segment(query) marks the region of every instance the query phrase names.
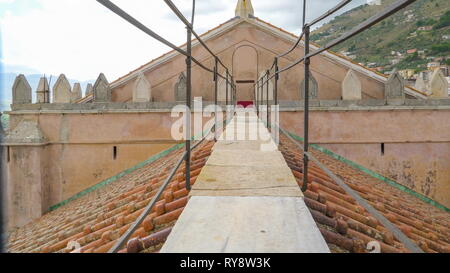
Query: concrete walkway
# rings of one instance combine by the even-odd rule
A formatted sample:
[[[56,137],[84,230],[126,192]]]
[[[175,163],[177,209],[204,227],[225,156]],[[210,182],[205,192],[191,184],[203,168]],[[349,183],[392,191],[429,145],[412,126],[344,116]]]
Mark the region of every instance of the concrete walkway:
[[[318,253],[329,253],[329,249],[304,202],[302,193],[276,144],[268,131],[257,117],[254,111],[241,111],[231,122],[214,147],[213,152],[192,190],[188,204],[160,253]]]

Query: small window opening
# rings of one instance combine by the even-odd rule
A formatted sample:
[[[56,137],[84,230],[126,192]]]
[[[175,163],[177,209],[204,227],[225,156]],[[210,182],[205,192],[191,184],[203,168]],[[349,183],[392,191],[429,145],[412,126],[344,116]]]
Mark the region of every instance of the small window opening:
[[[385,152],[385,143],[382,143],[381,146],[381,155],[384,156]]]
[[[114,146],[113,151],[113,159],[116,160],[117,158],[118,151],[117,146]]]
[[[11,147],[7,146],[7,161],[9,164],[10,160],[10,148]]]

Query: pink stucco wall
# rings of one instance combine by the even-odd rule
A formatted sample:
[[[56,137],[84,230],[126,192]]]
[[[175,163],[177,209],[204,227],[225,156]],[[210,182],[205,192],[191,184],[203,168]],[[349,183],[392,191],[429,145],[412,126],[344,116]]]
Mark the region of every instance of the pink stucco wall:
[[[448,120],[450,116],[450,110],[379,110],[375,111],[312,111],[310,115],[310,140],[344,157],[394,180],[449,207],[450,207],[450,124]],[[303,112],[283,112],[280,116],[282,127],[299,135],[303,136]],[[381,149],[382,142],[385,146],[385,152],[382,156]]]
[[[243,22],[234,28],[218,36],[206,41],[211,50],[216,53],[226,66],[230,68],[235,80],[256,80],[260,74],[271,66],[275,56],[287,50],[292,46],[292,42],[286,40],[253,25]],[[147,78],[152,86],[152,93],[155,101],[169,102],[174,100],[174,88],[180,74],[186,70],[185,57],[179,55],[145,72]],[[340,99],[342,95],[341,85],[349,68],[325,56],[314,57],[311,65],[312,73],[318,82],[320,99]],[[279,83],[279,100],[296,100],[300,98],[300,84],[303,79],[303,66],[299,65],[281,75]],[[193,72],[193,96],[201,96],[206,100],[212,101],[214,87],[211,74],[194,65]],[[357,73],[362,83],[363,98],[384,98],[384,84],[364,74]],[[113,89],[113,101],[120,102],[132,101],[133,78]],[[207,67],[213,68],[213,58],[201,47],[197,46],[193,48],[193,55]],[[254,99],[253,90],[250,84],[238,85],[238,100],[249,100]],[[280,68],[287,66],[303,55],[303,48],[300,47],[287,56],[280,59],[279,64]],[[224,73],[222,68],[220,73]]]
[[[144,112],[140,113],[126,112],[122,113],[106,112],[102,113],[44,114],[11,115],[10,124],[12,129],[23,120],[35,120],[49,142],[45,145],[36,147],[28,146],[10,146],[10,161],[5,164],[8,169],[8,176],[9,202],[12,216],[9,222],[14,226],[20,226],[32,219],[39,217],[41,212],[46,212],[49,207],[63,201],[84,190],[131,167],[180,142],[172,138],[171,132],[172,126],[180,117],[172,117],[170,112]],[[200,135],[203,128],[199,127],[197,131],[193,130],[192,135]],[[210,117],[200,118],[205,126]],[[117,150],[117,157],[113,156],[114,146]]]

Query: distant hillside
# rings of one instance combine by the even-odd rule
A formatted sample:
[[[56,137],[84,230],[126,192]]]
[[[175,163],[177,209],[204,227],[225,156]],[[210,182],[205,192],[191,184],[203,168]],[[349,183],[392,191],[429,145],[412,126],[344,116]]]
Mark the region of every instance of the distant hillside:
[[[334,51],[343,53],[358,62],[374,67],[381,67],[381,71],[390,71],[394,69],[414,69],[418,71],[425,70],[428,62],[435,61],[450,64],[450,0],[419,0],[391,17],[340,45],[333,48]],[[314,32],[311,39],[317,43],[323,45],[345,33],[394,2],[396,0],[383,0],[381,6],[373,5],[363,5],[349,11],[337,17]]]
[[[0,73],[0,111],[9,110],[12,99],[12,87],[14,83],[15,79],[18,74],[16,73]],[[31,74],[25,75],[33,91],[33,102],[35,102],[36,98],[35,92],[37,88],[40,78],[44,75],[38,74]],[[84,92],[88,83],[94,83],[94,81],[85,81],[81,82],[73,79],[68,79],[72,87],[74,83],[80,82],[82,87],[83,92]],[[51,81],[50,86],[52,87],[56,81],[58,76],[51,75]],[[50,82],[50,76],[47,76],[47,77]]]

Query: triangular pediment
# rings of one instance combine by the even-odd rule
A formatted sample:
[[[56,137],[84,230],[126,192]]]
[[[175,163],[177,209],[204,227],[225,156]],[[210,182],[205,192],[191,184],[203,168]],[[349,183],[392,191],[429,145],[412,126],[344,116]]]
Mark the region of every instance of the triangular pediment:
[[[295,43],[298,38],[297,36],[287,31],[272,25],[258,18],[244,18],[236,17],[201,35],[202,40],[206,43],[212,40],[222,37],[228,33],[240,28],[251,27],[259,30],[278,39],[281,39],[291,44]],[[343,56],[331,51],[326,51],[320,54],[323,57],[333,62],[369,77],[381,83],[386,83],[388,78],[384,75],[376,72],[366,67],[362,66]],[[165,64],[174,58],[180,55],[180,53],[176,51],[171,51],[133,71],[111,83],[111,88],[115,88],[123,85],[132,80],[135,80],[140,74]],[[418,91],[410,87],[406,87],[405,90],[407,94],[421,98],[425,98],[427,94],[422,94]],[[256,45],[267,50],[272,51],[277,54],[283,52],[278,52],[271,48],[264,48],[264,45]],[[197,40],[193,40],[193,48],[201,45]],[[313,51],[319,48],[319,45],[311,44],[311,50]],[[301,49],[303,46],[303,41],[298,45]],[[295,59],[291,58],[288,60],[292,61]],[[184,44],[181,48],[185,48]]]

